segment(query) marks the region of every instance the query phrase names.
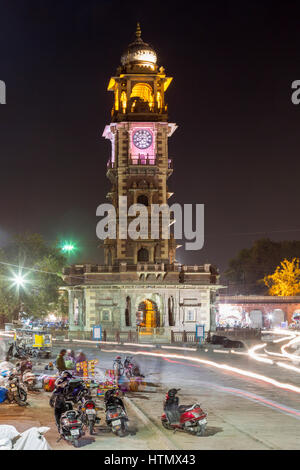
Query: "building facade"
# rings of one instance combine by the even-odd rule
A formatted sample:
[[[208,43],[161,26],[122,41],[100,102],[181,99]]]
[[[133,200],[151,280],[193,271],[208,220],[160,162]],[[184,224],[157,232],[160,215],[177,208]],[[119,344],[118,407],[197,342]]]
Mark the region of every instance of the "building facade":
[[[294,322],[298,322],[300,318],[300,296],[289,296],[285,297],[254,295],[236,295],[234,296],[221,294],[218,298],[216,309],[216,324],[222,326],[240,324],[243,326],[247,326],[255,328],[272,327],[279,327],[282,323],[286,322],[290,324]]]
[[[168,122],[168,110],[164,95],[173,79],[167,76],[163,67],[158,68],[156,52],[141,37],[141,31],[138,24],[135,39],[127,48],[121,58],[121,64],[109,82],[108,88],[114,95],[111,122],[105,128],[103,135],[111,143],[111,154],[107,163],[107,177],[112,185],[107,197],[116,212],[116,237],[106,238],[104,242],[104,265],[74,265],[65,270],[65,280],[69,294],[69,317],[70,329],[90,331],[93,326],[101,324],[105,330],[137,331],[149,336],[154,328],[165,339],[170,336],[170,329],[195,331],[195,324],[204,324],[207,331],[214,328],[214,310],[219,278],[217,270],[212,265],[194,266],[179,265],[176,261],[176,242],[172,234],[169,238],[163,237],[161,218],[157,224],[158,237],[153,237],[151,231],[151,209],[153,204],[166,205],[173,193],[168,190],[167,181],[173,171],[173,164],[168,152],[168,140],[176,130],[177,124]],[[147,237],[130,238],[120,225],[120,220],[126,215],[128,226],[134,219],[127,211],[132,204],[140,204],[146,207]]]

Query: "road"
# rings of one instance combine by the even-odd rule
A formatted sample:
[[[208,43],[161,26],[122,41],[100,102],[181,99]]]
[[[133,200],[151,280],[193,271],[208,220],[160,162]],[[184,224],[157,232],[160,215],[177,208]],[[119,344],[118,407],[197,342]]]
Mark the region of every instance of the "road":
[[[299,393],[285,388],[278,388],[278,382],[300,387],[300,374],[277,366],[258,362],[248,356],[214,351],[210,348],[197,353],[189,352],[164,351],[160,349],[151,349],[152,357],[148,348],[144,348],[135,358],[146,377],[147,387],[144,392],[128,393],[129,400],[138,410],[127,404],[132,427],[136,434],[120,439],[102,430],[93,442],[84,442],[83,449],[92,449],[181,449],[298,449],[300,429]],[[160,418],[164,397],[167,390],[172,387],[181,388],[179,395],[182,404],[191,404],[199,401],[208,414],[208,427],[204,437],[198,437],[179,432],[175,434],[162,428]],[[80,345],[86,352],[89,358],[98,358],[99,368],[103,370],[111,368],[114,357],[118,354],[125,356],[124,349],[116,347],[113,351],[97,349]],[[44,425],[51,422],[51,433],[49,441],[53,448],[71,448],[67,443],[55,443],[56,430],[53,425],[52,412],[47,403],[44,392],[38,399],[34,398],[34,407],[44,410],[45,418],[39,420]],[[238,372],[220,368],[224,364],[240,371],[250,371],[274,380],[276,385],[265,382],[259,379],[242,375]],[[29,413],[29,411],[21,411],[13,405],[4,405],[14,407],[14,413]],[[211,362],[207,364],[191,361],[192,358]],[[128,352],[137,350],[128,346]],[[161,354],[173,356],[162,358]],[[173,355],[185,356],[179,359]]]

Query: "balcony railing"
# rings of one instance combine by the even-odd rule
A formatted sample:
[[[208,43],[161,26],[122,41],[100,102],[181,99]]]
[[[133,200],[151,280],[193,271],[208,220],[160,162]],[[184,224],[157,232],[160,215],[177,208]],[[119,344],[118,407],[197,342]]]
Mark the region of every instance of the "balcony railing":
[[[158,159],[154,156],[138,156],[134,157],[129,157],[129,164],[132,165],[140,165],[151,166],[156,165],[156,159]],[[113,169],[117,167],[116,162],[113,162],[110,158],[107,163],[107,169]],[[173,169],[173,163],[172,159],[168,159],[168,169]]]

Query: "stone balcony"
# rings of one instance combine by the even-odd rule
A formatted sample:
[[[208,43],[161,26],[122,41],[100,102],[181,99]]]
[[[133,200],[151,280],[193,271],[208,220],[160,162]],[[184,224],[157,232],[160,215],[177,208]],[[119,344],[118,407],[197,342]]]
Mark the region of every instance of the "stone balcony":
[[[198,284],[217,284],[218,278],[218,273],[216,269],[209,264],[199,266],[195,265],[193,266],[181,265],[178,263],[171,264],[159,263],[139,262],[135,265],[124,262],[120,262],[119,264],[110,266],[97,264],[77,264],[64,268],[64,280],[69,284],[110,283],[108,282],[117,283],[153,282]]]

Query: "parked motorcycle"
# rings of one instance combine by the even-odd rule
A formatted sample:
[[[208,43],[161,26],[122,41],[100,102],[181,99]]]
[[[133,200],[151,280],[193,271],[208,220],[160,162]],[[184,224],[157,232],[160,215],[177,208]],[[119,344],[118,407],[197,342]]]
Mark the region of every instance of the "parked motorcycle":
[[[81,415],[81,419],[84,425],[88,427],[90,435],[93,435],[94,431],[95,424],[100,422],[100,418],[98,418],[97,413],[97,408],[95,402],[90,397],[86,397],[82,399],[82,403],[79,407],[79,411]]]
[[[30,360],[26,359],[16,364],[16,368],[17,372],[19,375],[21,380],[26,386],[28,390],[36,390],[37,380],[35,375],[32,370],[32,364]]]
[[[22,375],[22,381],[27,387],[29,391],[33,391],[37,390],[36,385],[37,387],[37,379],[34,373],[30,369],[26,369]]]
[[[124,364],[125,374],[128,379],[132,378],[133,377],[144,377],[141,373],[139,367],[132,358],[132,356],[127,356],[125,359]]]
[[[27,401],[27,391],[26,387],[20,380],[17,374],[13,373],[11,373],[8,378],[7,391],[7,397],[10,403],[16,402],[19,406],[25,406],[28,404]]]
[[[49,402],[51,407],[53,407],[55,397],[63,388],[63,392],[65,400],[71,402],[75,404],[79,402],[84,398],[89,396],[89,390],[82,379],[72,378],[72,374],[68,371],[64,371],[61,375],[55,382],[55,388],[50,398]],[[67,375],[67,377],[63,376]]]
[[[60,433],[61,437],[67,441],[71,442],[74,447],[79,447],[79,439],[84,435],[83,428],[83,424],[80,417],[80,413],[76,410],[73,409],[71,402],[66,402],[66,404],[70,408],[62,414],[60,420]]]
[[[207,423],[207,413],[204,412],[199,404],[189,405],[179,405],[179,400],[176,395],[180,389],[170,389],[166,395],[166,399],[164,403],[164,412],[161,417],[162,424],[166,429],[177,430],[181,430],[198,436],[202,436],[204,435]]]
[[[111,428],[112,432],[120,437],[124,437],[128,431],[128,422],[129,420],[125,408],[123,401],[118,395],[118,389],[113,389],[109,390],[105,393],[104,399],[106,415],[106,421],[107,425]]]
[[[74,403],[74,404],[78,403],[82,400],[90,395],[90,392],[84,381],[82,379],[74,378],[75,379],[70,379],[67,385],[64,390],[65,397],[66,401],[70,401]]]

